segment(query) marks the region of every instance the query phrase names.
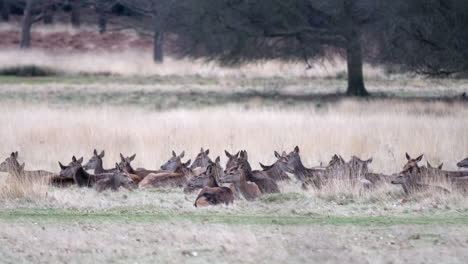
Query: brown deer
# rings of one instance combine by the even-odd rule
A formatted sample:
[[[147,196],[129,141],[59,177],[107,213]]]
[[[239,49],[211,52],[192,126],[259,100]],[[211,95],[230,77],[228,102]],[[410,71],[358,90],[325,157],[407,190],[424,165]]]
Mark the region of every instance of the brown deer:
[[[445,193],[449,193],[451,192],[442,187],[438,186],[431,185],[421,182],[421,178],[418,172],[411,172],[407,170],[399,174],[396,178],[391,181],[392,184],[401,184],[406,195],[410,195],[417,192],[428,191],[436,191]]]
[[[275,162],[271,165],[263,165],[263,164],[259,162],[260,165],[263,170],[262,171],[263,174],[275,181],[290,181],[291,179],[280,167],[278,159],[276,162]],[[279,153],[275,151],[274,153],[278,158],[279,154]]]
[[[154,173],[158,173],[163,172],[160,170],[154,170],[140,169],[134,170],[132,166],[131,167],[131,162],[135,159],[136,155],[136,154],[131,155],[133,156],[125,157],[120,153],[121,162],[118,164],[120,168],[124,171],[130,174],[136,175],[139,177],[144,178],[149,174]]]
[[[194,191],[198,189],[201,189],[205,187],[219,187],[217,183],[217,179],[220,179],[214,177],[205,171],[203,174],[197,175],[192,176],[187,182],[186,186],[184,187],[184,191],[185,193],[189,193]],[[220,164],[220,159],[218,155],[214,163],[210,161],[208,166],[212,166],[214,167],[210,170],[215,170],[217,171],[216,175],[221,175],[222,177],[223,170]]]
[[[18,151],[14,152],[12,152],[9,157],[4,160],[0,165],[0,171],[3,172],[8,172],[11,176],[19,178],[24,178],[33,179],[37,178],[41,179],[45,177],[50,177],[55,175],[54,173],[42,170],[40,170],[28,171],[24,169],[25,165],[24,163],[20,165],[18,161]]]
[[[76,184],[80,187],[93,187],[97,181],[103,179],[111,177],[114,174],[110,173],[106,173],[95,175],[87,173],[83,168],[81,164],[84,158],[77,160],[75,156],[72,157],[72,161],[67,167],[59,162],[60,167],[61,169],[60,176],[67,178],[72,178]]]
[[[184,163],[180,160],[185,156],[183,151],[179,156],[172,150],[172,157],[166,163],[161,166],[162,172],[148,174],[139,184],[139,188],[162,187],[181,187],[185,185],[187,181],[188,177],[193,176],[193,171],[188,167],[190,164],[190,160]]]
[[[418,161],[419,162],[422,160],[423,156],[423,154],[414,159],[410,157],[411,156],[407,153],[405,153],[406,159],[407,159],[407,163],[404,165],[403,170],[405,172],[413,173],[422,171],[418,165]]]
[[[247,157],[247,153],[241,150],[239,158],[237,161],[237,165],[228,169],[225,172],[223,176],[220,180],[220,182],[225,183],[234,183],[237,189],[242,195],[246,200],[254,200],[262,195],[262,193],[259,188],[255,183],[247,181],[247,175],[252,174],[251,168],[248,162]]]
[[[111,189],[112,191],[116,191],[121,187],[123,187],[129,190],[130,190],[134,189],[131,187],[134,182],[133,181],[126,173],[120,171],[118,164],[116,164],[116,168],[119,172],[114,172],[112,176],[98,180],[95,185],[95,187],[96,191],[101,192],[105,190]]]
[[[293,151],[288,154],[284,153],[280,156],[276,155],[278,159],[280,168],[284,171],[290,173],[294,175],[296,179],[303,183],[302,186],[303,189],[307,189],[307,185],[313,184],[314,188],[320,189],[325,182],[324,168],[306,168],[303,164],[300,157],[300,151],[298,146],[296,146]]]
[[[193,170],[197,168],[201,168],[206,169],[210,163],[211,162],[212,162],[208,155],[209,155],[209,149],[205,150],[202,147],[199,154],[198,154],[193,162],[190,167]]]
[[[246,180],[255,183],[258,187],[262,193],[279,193],[280,191],[278,186],[275,181],[271,178],[269,176],[266,172],[262,171],[252,171],[250,164],[248,161],[248,156],[247,151],[244,150],[239,152],[241,155],[228,155],[229,153],[225,150],[226,154],[229,158],[226,165],[226,171],[233,167],[238,166],[241,161],[245,164]]]
[[[208,180],[200,192],[195,201],[194,206],[197,207],[202,206],[222,204],[223,203],[227,205],[234,202],[234,194],[232,189],[228,187],[222,187],[218,185],[217,180],[218,179],[222,178],[223,172],[221,167],[219,163],[219,156],[214,163],[212,162],[208,165],[206,173]]]
[[[91,158],[83,167],[86,170],[94,170],[94,174],[111,173],[116,172],[116,169],[104,169],[103,166],[103,162],[102,158],[103,158],[105,154],[105,153],[104,149],[100,154],[98,154],[96,149],[94,149],[93,155]]]
[[[461,168],[468,168],[468,158],[465,158],[465,159],[457,163],[457,166]]]

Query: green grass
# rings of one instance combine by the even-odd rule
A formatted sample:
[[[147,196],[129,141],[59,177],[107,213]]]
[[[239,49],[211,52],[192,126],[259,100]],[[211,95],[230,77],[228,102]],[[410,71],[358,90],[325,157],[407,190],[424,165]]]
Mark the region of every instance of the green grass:
[[[234,215],[212,214],[205,212],[201,209],[199,213],[180,213],[168,212],[152,213],[132,212],[132,209],[122,209],[106,211],[93,211],[53,209],[22,209],[18,210],[5,210],[0,213],[0,221],[21,222],[44,222],[48,223],[55,222],[68,222],[72,221],[85,222],[93,222],[97,221],[102,222],[132,222],[155,223],[174,221],[187,221],[197,223],[239,225],[348,225],[371,226],[414,225],[468,225],[468,215],[450,215],[442,217],[415,216],[401,217],[375,217],[371,216],[361,217],[319,216],[280,216],[258,215]]]

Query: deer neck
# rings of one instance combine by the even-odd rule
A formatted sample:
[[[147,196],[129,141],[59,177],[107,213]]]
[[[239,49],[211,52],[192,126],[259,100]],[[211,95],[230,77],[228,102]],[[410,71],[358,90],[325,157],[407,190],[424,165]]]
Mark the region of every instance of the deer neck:
[[[219,187],[219,186],[216,180],[214,175],[210,175],[209,178],[208,187]]]
[[[94,170],[94,174],[100,174],[105,172],[104,167],[103,169],[103,164],[102,159],[98,159],[98,161]]]

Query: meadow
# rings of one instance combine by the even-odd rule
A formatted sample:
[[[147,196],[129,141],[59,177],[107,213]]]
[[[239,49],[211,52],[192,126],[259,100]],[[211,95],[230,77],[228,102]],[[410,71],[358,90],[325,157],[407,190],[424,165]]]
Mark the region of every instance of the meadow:
[[[455,164],[468,155],[468,104],[457,96],[468,90],[467,80],[441,79],[436,80],[404,75],[389,75],[368,65],[367,88],[377,96],[365,99],[347,98],[337,95],[345,86],[340,62],[319,65],[311,71],[304,71],[302,65],[271,62],[246,66],[240,69],[226,69],[216,65],[171,59],[162,66],[148,66],[138,53],[124,53],[121,58],[125,63],[112,63],[115,55],[73,54],[59,61],[53,54],[36,51],[22,58],[21,65],[30,65],[39,57],[43,67],[53,68],[54,75],[43,77],[0,77],[0,153],[2,160],[16,150],[28,170],[39,169],[59,172],[58,161],[67,164],[73,155],[89,160],[94,149],[105,150],[104,168],[112,168],[119,159],[119,154],[136,155],[134,167],[157,169],[175,152],[186,151],[184,161],[194,158],[201,148],[210,149],[210,158],[220,156],[223,166],[226,161],[224,149],[232,153],[245,148],[254,169],[260,169],[258,162],[269,165],[276,160],[272,151],[291,151],[296,145],[300,146],[302,160],[307,167],[327,164],[333,154],[341,154],[347,161],[353,155],[366,159],[372,157],[371,171],[391,174],[399,172],[406,161],[405,151],[413,156],[424,154],[423,165],[427,161],[450,170],[458,170]],[[157,189],[98,193],[93,189],[72,187],[64,189],[40,185],[25,188],[22,192],[12,192],[5,174],[0,174],[0,263],[87,262],[146,263],[150,262],[227,263],[307,263],[312,262],[339,263],[344,261],[363,263],[465,263],[467,259],[468,233],[468,199],[461,193],[420,193],[407,198],[399,185],[386,184],[369,192],[338,185],[322,190],[303,191],[296,181],[280,183],[281,194],[266,195],[254,202],[236,200],[234,205],[199,208],[192,206],[197,194],[184,194],[181,189]],[[10,68],[8,63],[17,51],[1,51],[0,64]]]

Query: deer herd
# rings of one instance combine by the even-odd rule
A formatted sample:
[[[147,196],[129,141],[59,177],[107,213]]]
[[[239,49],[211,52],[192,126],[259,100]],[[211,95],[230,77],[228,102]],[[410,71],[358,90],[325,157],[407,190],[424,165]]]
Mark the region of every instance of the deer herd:
[[[157,170],[151,170],[143,168],[133,169],[131,162],[136,158],[136,154],[126,157],[120,153],[120,162],[116,163],[114,168],[104,169],[103,165],[104,151],[100,153],[94,149],[93,155],[87,163],[83,165],[83,158],[78,159],[74,156],[68,165],[59,164],[61,170],[58,174],[42,170],[29,171],[25,169],[25,164],[20,164],[18,160],[18,152],[14,152],[0,164],[0,172],[7,172],[10,176],[8,180],[24,181],[26,185],[39,181],[58,187],[64,187],[75,185],[82,187],[92,187],[101,192],[109,189],[115,191],[122,187],[130,190],[150,188],[182,188],[185,193],[199,192],[194,203],[195,207],[220,204],[231,204],[236,199],[254,200],[265,194],[279,193],[278,181],[294,182],[290,175],[300,184],[303,190],[314,189],[320,189],[341,182],[364,189],[369,189],[388,183],[401,185],[405,194],[410,195],[416,192],[427,191],[450,192],[446,187],[453,191],[468,192],[468,170],[451,171],[443,170],[441,165],[434,167],[428,162],[426,166],[419,165],[423,155],[413,159],[406,153],[407,162],[401,172],[391,175],[370,172],[368,168],[373,159],[363,160],[353,155],[347,163],[340,155],[335,154],[327,165],[308,168],[302,163],[299,146],[289,153],[283,153],[274,152],[277,161],[270,165],[259,164],[263,170],[253,170],[248,159],[248,152],[243,150],[234,154],[224,151],[228,160],[224,170],[221,163],[219,155],[214,161],[209,158],[209,150],[202,149],[193,162],[189,161],[183,162],[185,151],[177,155],[173,150],[170,159]],[[468,158],[456,163],[459,168],[468,168]]]

